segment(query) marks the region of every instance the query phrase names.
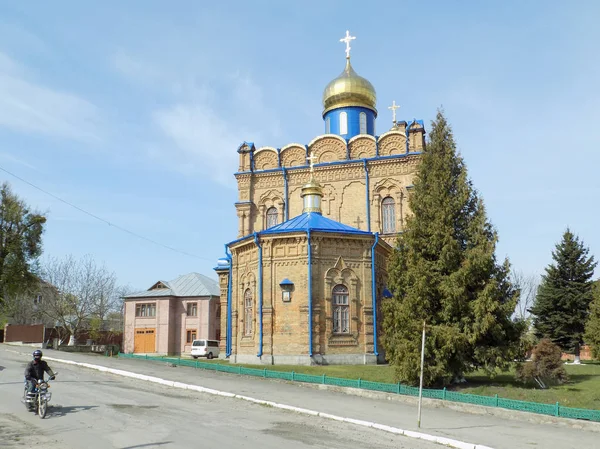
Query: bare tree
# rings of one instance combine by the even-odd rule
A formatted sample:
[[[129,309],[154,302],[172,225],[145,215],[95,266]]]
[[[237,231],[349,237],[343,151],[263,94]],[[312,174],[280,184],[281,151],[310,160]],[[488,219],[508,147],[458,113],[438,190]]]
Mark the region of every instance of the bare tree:
[[[28,289],[13,293],[4,297],[4,301],[0,306],[3,315],[8,318],[10,323],[19,325],[32,324],[37,320],[34,299],[35,297],[33,292]]]
[[[48,293],[52,293],[53,287],[36,277],[33,281],[26,284],[19,289],[4,297],[4,302],[0,304],[0,314],[6,318],[10,323],[20,325],[39,324],[43,324],[48,327],[53,327],[54,323],[46,316],[41,313],[43,298],[48,296]]]
[[[526,274],[520,270],[513,270],[511,274],[512,282],[515,287],[520,293],[520,298],[515,309],[514,317],[521,320],[528,320],[531,314],[530,314],[529,309],[533,306],[539,286],[539,276],[532,274]]]
[[[104,321],[111,312],[119,309],[120,305],[120,299],[119,295],[120,289],[117,285],[115,273],[109,272],[104,266],[97,269],[94,278],[89,281],[95,284],[95,291],[96,293],[92,299],[92,316],[102,321]]]
[[[117,294],[116,298],[112,306],[110,311],[102,322],[102,330],[112,333],[122,333],[124,330],[124,302],[123,298],[136,291],[129,286],[120,286],[116,288]]]
[[[51,258],[42,266],[43,279],[55,287],[54,293],[44,300],[41,312],[53,320],[60,326],[68,330],[70,336],[69,345],[74,345],[76,338],[80,331],[86,327],[92,318],[105,319],[119,304],[119,290],[116,286],[116,277],[114,273],[107,270],[104,266],[98,266],[90,255],[78,260],[69,255],[63,259]]]

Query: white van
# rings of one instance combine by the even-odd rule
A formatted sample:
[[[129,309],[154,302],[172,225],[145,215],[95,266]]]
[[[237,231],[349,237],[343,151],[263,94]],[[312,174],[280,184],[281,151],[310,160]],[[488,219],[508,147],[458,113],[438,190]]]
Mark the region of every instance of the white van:
[[[194,340],[192,345],[191,354],[194,359],[196,359],[199,357],[206,357],[211,360],[214,357],[218,357],[220,352],[219,345],[219,341],[213,340]]]

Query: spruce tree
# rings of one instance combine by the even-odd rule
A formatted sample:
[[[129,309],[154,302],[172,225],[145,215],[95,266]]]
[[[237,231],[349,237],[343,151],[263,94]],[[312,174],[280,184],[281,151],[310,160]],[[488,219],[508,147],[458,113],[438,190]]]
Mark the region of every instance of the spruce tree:
[[[557,244],[552,254],[554,261],[546,269],[534,305],[530,310],[534,317],[534,328],[537,337],[550,339],[564,351],[574,353],[576,362],[579,363],[579,352],[582,341],[590,305],[593,298],[593,282],[592,278],[596,264],[593,256],[589,256],[589,249],[568,229],[564,232],[561,242]]]
[[[518,293],[513,287],[509,279],[510,266],[508,260],[498,265],[495,255],[497,233],[486,217],[485,208],[468,178],[465,164],[457,152],[451,129],[442,112],[438,111],[415,181],[409,201],[412,212],[390,260],[388,282],[394,297],[383,301],[383,342],[388,360],[395,366],[398,381],[414,384],[418,382],[420,370],[421,333],[424,320],[427,328],[424,381],[426,385],[446,384],[477,368],[484,368],[491,372],[496,368],[506,368],[517,352],[521,327],[510,319],[518,299]]]
[[[594,282],[593,293],[593,299],[590,306],[589,316],[586,325],[584,339],[585,343],[591,347],[593,357],[600,360],[600,278]]]

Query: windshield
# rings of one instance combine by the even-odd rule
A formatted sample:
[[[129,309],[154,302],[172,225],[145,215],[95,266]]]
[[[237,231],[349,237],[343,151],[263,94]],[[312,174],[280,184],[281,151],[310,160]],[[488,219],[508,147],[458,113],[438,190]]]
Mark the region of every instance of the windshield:
[[[193,344],[193,346],[205,346],[206,344],[206,342],[204,341],[194,341]]]

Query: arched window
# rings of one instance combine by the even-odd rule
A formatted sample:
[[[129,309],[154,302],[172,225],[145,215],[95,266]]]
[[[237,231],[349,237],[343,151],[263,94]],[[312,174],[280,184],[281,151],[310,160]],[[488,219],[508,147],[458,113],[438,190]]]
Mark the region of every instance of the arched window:
[[[392,197],[388,197],[384,198],[382,202],[382,210],[383,232],[384,234],[396,232],[395,207],[395,203]]]
[[[325,132],[326,134],[330,134],[331,133],[331,129],[330,125],[331,125],[330,121],[330,117],[328,116],[325,120]]]
[[[252,293],[250,289],[246,289],[244,296],[244,335],[252,335],[253,327],[253,302]]]
[[[367,134],[367,117],[365,112],[361,112],[359,115],[359,122],[360,134]]]
[[[342,285],[336,285],[333,289],[332,295],[333,311],[333,333],[350,333],[349,305],[349,299],[347,286]]]
[[[348,124],[347,113],[345,112],[341,112],[339,116],[340,125],[340,134],[343,135],[348,134]]]
[[[269,228],[273,226],[278,224],[278,212],[277,208],[273,207],[271,207],[267,210],[266,215],[266,227]]]

